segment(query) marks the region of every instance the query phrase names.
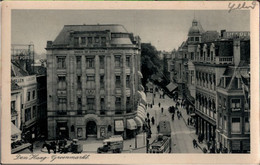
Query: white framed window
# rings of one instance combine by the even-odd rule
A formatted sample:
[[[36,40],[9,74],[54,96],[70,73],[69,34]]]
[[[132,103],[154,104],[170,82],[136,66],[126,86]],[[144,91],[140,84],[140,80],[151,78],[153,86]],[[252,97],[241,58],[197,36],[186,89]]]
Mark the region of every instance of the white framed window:
[[[121,67],[121,56],[115,56],[115,67],[117,68]]]
[[[86,67],[89,68],[94,68],[95,66],[95,62],[94,57],[86,57]]]
[[[66,60],[65,62],[66,57],[57,57],[57,65],[58,69],[65,69],[66,67]]]
[[[120,88],[121,86],[121,77],[118,75],[116,75],[115,78],[116,78],[115,82],[116,84],[116,88]]]
[[[231,120],[231,132],[234,133],[241,133],[241,121],[240,117],[232,117]]]

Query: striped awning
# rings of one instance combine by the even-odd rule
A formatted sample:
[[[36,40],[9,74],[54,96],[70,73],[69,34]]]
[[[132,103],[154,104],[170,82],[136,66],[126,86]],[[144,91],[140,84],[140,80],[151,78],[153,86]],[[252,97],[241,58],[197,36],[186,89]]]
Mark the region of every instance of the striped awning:
[[[147,103],[146,94],[142,91],[138,91],[138,93],[140,100],[141,103],[146,105]]]
[[[11,135],[19,135],[23,132],[19,129],[18,129],[11,121]]]
[[[134,119],[138,127],[142,127],[143,125],[143,121],[139,118],[141,117],[136,116]]]
[[[132,130],[133,130],[137,129],[137,125],[135,121],[132,119],[128,119],[127,122],[127,129]]]

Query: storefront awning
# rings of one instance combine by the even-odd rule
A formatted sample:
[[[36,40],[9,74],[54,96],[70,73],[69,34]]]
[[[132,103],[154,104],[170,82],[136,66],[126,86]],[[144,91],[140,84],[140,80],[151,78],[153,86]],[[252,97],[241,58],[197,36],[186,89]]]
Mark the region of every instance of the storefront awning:
[[[123,132],[124,131],[124,127],[123,120],[115,120],[115,131],[119,132]]]
[[[138,91],[138,93],[140,100],[141,103],[146,105],[147,104],[146,95],[143,91]]]
[[[178,86],[175,84],[171,82],[172,83],[170,83],[166,86],[169,91],[170,92],[175,91],[173,90],[177,89]]]
[[[11,135],[20,135],[21,134],[21,130],[19,129],[11,122]]]
[[[142,127],[143,125],[143,121],[139,118],[141,117],[136,116],[134,119],[138,127]]]
[[[132,119],[128,119],[127,122],[127,129],[132,130],[138,129],[137,128],[136,122]]]

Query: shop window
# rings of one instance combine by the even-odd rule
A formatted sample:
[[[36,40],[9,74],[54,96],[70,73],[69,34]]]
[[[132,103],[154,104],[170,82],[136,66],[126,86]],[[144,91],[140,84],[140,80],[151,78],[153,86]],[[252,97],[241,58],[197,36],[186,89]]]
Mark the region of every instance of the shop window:
[[[236,118],[232,118],[231,132],[234,133],[240,133],[241,131],[240,122],[240,118],[238,117]]]

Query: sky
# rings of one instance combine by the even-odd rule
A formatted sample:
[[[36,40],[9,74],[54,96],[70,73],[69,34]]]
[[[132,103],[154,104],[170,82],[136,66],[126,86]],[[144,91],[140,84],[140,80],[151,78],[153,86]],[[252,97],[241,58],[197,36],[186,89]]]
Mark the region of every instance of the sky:
[[[64,25],[100,24],[122,24],[128,31],[140,36],[142,41],[143,42],[152,44],[159,50],[171,51],[175,48],[176,49],[180,46],[182,42],[186,40],[188,32],[194,18],[200,22],[204,30],[204,31],[215,30],[219,32],[224,29],[228,31],[250,31],[250,12],[244,10],[228,12],[227,10],[213,10],[209,11],[205,10],[195,10],[197,11],[189,10],[12,10],[11,31],[11,39],[12,44],[26,44],[33,43],[37,54],[42,54],[46,52],[45,49],[47,41],[54,41]]]

